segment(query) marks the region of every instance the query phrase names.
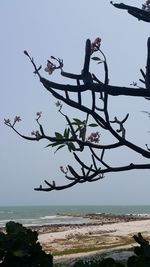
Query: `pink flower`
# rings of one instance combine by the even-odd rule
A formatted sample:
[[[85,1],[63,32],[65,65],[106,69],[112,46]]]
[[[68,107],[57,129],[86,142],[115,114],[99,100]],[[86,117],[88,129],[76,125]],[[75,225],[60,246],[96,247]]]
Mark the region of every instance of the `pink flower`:
[[[10,119],[5,119],[4,117],[4,123],[7,125],[11,125],[11,123]]]
[[[56,65],[51,62],[52,61],[47,60],[47,68],[46,66],[45,71],[49,73],[50,76],[56,68]]]
[[[97,51],[99,50],[101,42],[101,38],[97,37],[94,41],[94,42],[91,43],[91,54],[92,54]]]
[[[91,133],[91,134],[88,138],[87,140],[90,142],[99,143],[100,139],[100,133],[98,132],[95,132]]]
[[[41,135],[37,129],[36,131],[32,131],[31,134],[31,135],[36,137],[37,138],[41,137]]]
[[[14,123],[18,122],[22,121],[21,120],[20,116],[16,116],[14,119]]]

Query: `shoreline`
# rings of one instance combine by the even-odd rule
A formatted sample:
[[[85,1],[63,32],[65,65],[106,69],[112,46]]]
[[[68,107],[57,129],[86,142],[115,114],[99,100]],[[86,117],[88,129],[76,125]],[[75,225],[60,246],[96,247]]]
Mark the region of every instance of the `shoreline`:
[[[44,232],[44,233],[49,232],[60,232],[65,230],[63,229],[70,229],[78,227],[91,226],[110,224],[123,222],[140,221],[146,220],[150,220],[150,217],[141,215],[135,215],[131,214],[125,215],[119,215],[108,213],[102,213],[96,214],[98,213],[92,213],[84,214],[84,215],[80,213],[59,213],[56,215],[62,216],[66,216],[85,218],[89,220],[88,222],[78,223],[61,223],[49,224],[35,225],[31,225],[25,226],[36,231],[40,234]]]
[[[75,224],[56,224],[29,226],[27,227],[38,232],[38,240],[42,246],[42,247],[47,253],[51,253],[54,257],[54,262],[59,263],[69,264],[71,267],[71,263],[76,261],[79,259],[88,259],[92,257],[112,257],[117,260],[118,259],[126,260],[129,256],[133,255],[133,249],[129,251],[129,248],[133,248],[133,246],[137,245],[133,239],[133,235],[137,234],[140,232],[146,240],[150,240],[150,218],[145,216],[131,215],[117,215],[101,213],[102,214],[87,214],[82,216],[89,219],[89,223]],[[5,228],[1,227],[0,230],[5,232]],[[81,217],[82,214],[77,214],[75,216]],[[69,216],[73,216],[72,214]]]
[[[135,253],[132,251],[127,250],[138,244],[133,240],[133,235],[138,234],[140,231],[144,237],[148,240],[150,240],[150,218],[146,218],[129,216],[109,216],[103,215],[103,221],[99,219],[94,223],[83,224],[77,225],[58,225],[54,227],[52,226],[43,232],[39,231],[39,241],[42,246],[44,250],[54,255],[54,262],[58,263],[62,262],[66,264],[69,262],[69,264],[79,259],[83,259],[91,257],[107,256],[117,259],[122,258],[120,259],[124,260]]]
[[[60,219],[61,221],[61,217],[67,217],[78,218],[82,219],[78,222],[71,220],[73,221],[68,220],[68,222],[52,223],[50,221],[48,222],[36,224],[32,223],[25,223],[25,225],[22,221],[21,223],[22,219],[17,219],[13,218],[6,220],[5,218],[5,223],[4,225],[0,225],[0,231],[4,231],[2,230],[5,229],[5,224],[10,221],[14,221],[22,224],[26,227],[28,227],[39,232],[43,232],[42,229],[46,230],[47,228],[51,228],[53,230],[63,227],[72,226],[77,225],[75,226],[89,225],[106,224],[118,222],[122,222],[127,221],[125,222],[141,220],[146,220],[150,219],[150,214],[123,214],[103,213],[90,213],[72,212],[63,212],[61,213],[56,213],[56,216],[60,217],[59,221]],[[85,221],[83,220],[86,219]]]

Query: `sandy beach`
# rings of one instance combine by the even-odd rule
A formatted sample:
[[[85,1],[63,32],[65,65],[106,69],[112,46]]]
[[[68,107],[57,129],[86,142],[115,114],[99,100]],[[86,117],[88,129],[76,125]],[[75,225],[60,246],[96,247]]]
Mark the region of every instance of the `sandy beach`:
[[[44,231],[42,227],[39,232],[39,241],[43,247],[44,250],[53,254],[54,256],[54,261],[59,262],[65,261],[72,260],[72,261],[78,258],[85,257],[97,256],[101,255],[106,256],[111,256],[116,259],[122,256],[122,259],[126,259],[128,257],[133,254],[133,251],[124,249],[135,246],[135,242],[132,236],[140,232],[146,238],[150,241],[150,219],[142,217],[124,216],[109,216],[103,215],[102,217],[96,218],[95,223],[91,223],[84,225],[75,225],[47,226],[46,231]]]

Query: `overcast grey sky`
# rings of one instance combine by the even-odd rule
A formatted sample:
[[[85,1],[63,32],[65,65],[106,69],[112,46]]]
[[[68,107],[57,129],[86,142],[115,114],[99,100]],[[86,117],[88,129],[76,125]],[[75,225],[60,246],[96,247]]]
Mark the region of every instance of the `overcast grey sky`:
[[[102,49],[106,54],[109,66],[110,84],[129,86],[129,84],[141,78],[139,69],[145,67],[146,57],[146,44],[149,33],[149,24],[141,22],[130,16],[124,11],[116,9],[106,0],[43,0],[22,0],[0,1],[1,49],[0,67],[1,71],[0,122],[0,130],[1,134],[0,143],[0,205],[32,205],[45,204],[49,205],[64,204],[136,204],[150,204],[149,190],[150,186],[150,178],[149,171],[135,171],[116,174],[107,174],[104,180],[95,183],[85,184],[64,191],[47,193],[34,191],[33,188],[42,184],[44,179],[57,180],[57,183],[62,184],[64,179],[58,167],[72,162],[71,154],[64,150],[54,154],[53,150],[45,149],[46,142],[34,143],[23,140],[2,123],[5,118],[12,118],[16,115],[21,116],[22,122],[18,124],[17,129],[23,133],[30,136],[31,131],[37,129],[35,115],[38,110],[43,112],[42,122],[48,134],[52,135],[56,131],[61,131],[66,126],[55,106],[56,101],[42,86],[37,77],[33,75],[33,68],[23,53],[24,48],[33,56],[36,63],[45,67],[47,59],[52,55],[64,59],[64,71],[80,73],[83,63],[85,42],[87,38],[93,40],[98,36],[102,38]],[[122,118],[130,111],[130,116],[126,126],[128,139],[144,147],[145,143],[149,143],[150,137],[149,133],[150,127],[150,121],[146,114],[139,112],[143,110],[150,111],[149,100],[125,97],[111,98],[111,107],[112,117],[118,114]],[[139,157],[125,150],[125,155],[115,154],[114,164],[130,158],[140,161]],[[59,72],[50,76],[42,70],[42,75],[55,81],[69,83],[59,76]],[[92,61],[91,70],[101,75],[102,69]],[[143,1],[133,0],[131,4],[141,7]],[[69,114],[73,118],[77,113],[71,110]],[[131,1],[124,0],[129,5]]]

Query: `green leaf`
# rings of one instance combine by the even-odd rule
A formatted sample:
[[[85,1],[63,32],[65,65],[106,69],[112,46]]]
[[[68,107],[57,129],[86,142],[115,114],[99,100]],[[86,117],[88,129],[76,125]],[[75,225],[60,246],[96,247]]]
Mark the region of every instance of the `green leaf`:
[[[51,147],[49,146],[54,147],[63,143],[63,141],[57,141],[57,142],[50,144],[49,144],[44,148]]]
[[[92,57],[91,59],[95,60],[96,61],[100,61],[102,60],[98,57]]]
[[[71,151],[75,151],[75,145],[71,142],[69,143],[68,144],[68,149],[71,153]]]
[[[93,127],[97,127],[98,125],[99,124],[91,123],[93,124],[89,124],[88,126]]]
[[[69,128],[65,128],[64,133],[64,138],[68,139],[69,137],[70,129]]]
[[[64,143],[64,141],[60,141],[62,140],[58,141],[51,146],[53,147]]]
[[[78,124],[76,125],[84,124],[80,119],[74,118],[72,119],[76,122],[71,124]]]
[[[64,145],[60,145],[56,150],[54,153],[55,153],[60,149],[64,147],[66,145],[62,144]]]
[[[80,134],[79,132],[79,138],[83,138],[82,139],[84,142],[86,131],[86,127],[83,127],[79,129]]]
[[[52,146],[54,144],[47,144],[49,145],[45,146],[45,148]]]
[[[59,132],[55,132],[55,135],[57,139],[63,139],[62,133],[61,135]]]

